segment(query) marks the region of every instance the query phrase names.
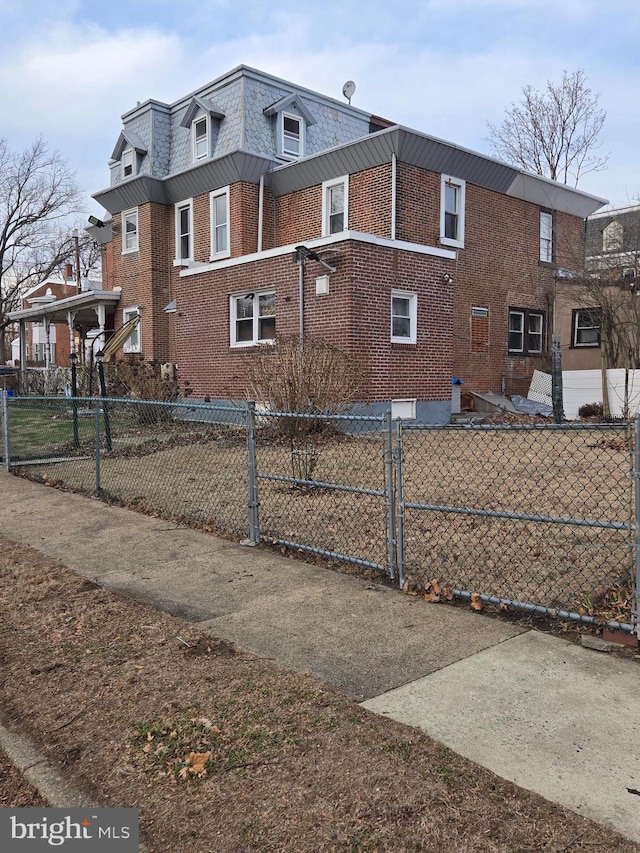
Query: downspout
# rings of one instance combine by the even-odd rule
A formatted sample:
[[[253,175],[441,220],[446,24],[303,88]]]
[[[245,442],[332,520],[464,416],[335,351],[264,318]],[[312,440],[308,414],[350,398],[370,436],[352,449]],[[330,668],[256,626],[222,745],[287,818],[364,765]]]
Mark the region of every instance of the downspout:
[[[304,272],[305,260],[301,255],[298,262],[299,264],[299,338],[301,345],[304,337]]]
[[[257,251],[258,253],[262,252],[263,240],[263,211],[264,189],[264,174],[260,175],[259,188],[258,211],[257,242]]]
[[[394,151],[392,155],[391,166],[392,167],[391,176],[391,239],[396,240],[396,209],[397,187],[397,156]]]

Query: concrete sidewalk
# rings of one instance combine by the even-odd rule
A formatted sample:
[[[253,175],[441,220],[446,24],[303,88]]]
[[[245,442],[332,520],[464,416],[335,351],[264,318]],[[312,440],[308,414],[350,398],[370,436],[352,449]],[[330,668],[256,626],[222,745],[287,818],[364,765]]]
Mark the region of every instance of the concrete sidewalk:
[[[41,486],[0,471],[0,534],[30,546],[105,586],[197,623],[205,630],[289,668],[309,672],[374,711],[418,727],[500,775],[612,827],[640,843],[640,796],[632,792],[640,789],[640,751],[634,747],[640,733],[640,667],[636,661],[601,654],[467,610],[426,603],[379,585],[287,558],[259,548],[249,548],[153,518]]]

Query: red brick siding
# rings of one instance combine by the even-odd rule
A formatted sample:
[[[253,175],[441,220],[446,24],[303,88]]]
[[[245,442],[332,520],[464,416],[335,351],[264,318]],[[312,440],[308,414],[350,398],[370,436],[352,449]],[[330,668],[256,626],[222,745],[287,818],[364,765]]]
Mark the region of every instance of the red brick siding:
[[[171,277],[171,265],[175,250],[173,239],[174,229],[174,209],[154,202],[138,207],[139,248],[137,252],[122,254],[121,215],[113,216],[113,258],[115,279],[122,290],[115,321],[116,329],[122,324],[122,310],[139,304],[141,308],[141,337],[142,351],[147,358],[154,358],[162,362],[173,360],[175,343],[173,325],[173,316],[166,313],[163,308],[172,300]]]
[[[447,399],[450,392],[451,367],[452,301],[451,285],[442,283],[442,273],[451,269],[452,263],[425,256],[349,241],[335,245],[337,272],[330,276],[330,295],[316,296],[314,279],[325,272],[319,265],[309,261],[305,267],[305,334],[321,337],[355,354],[367,370],[367,381],[362,390],[362,400],[372,402],[388,400],[392,397],[416,396],[420,399]],[[298,288],[299,270],[288,255],[181,278],[178,295],[178,364],[180,376],[188,375],[195,396],[242,398],[246,395],[243,362],[248,350],[229,347],[229,296],[273,286],[276,291],[276,323],[278,333],[297,334],[299,325]],[[392,345],[390,339],[390,304],[392,287],[407,290],[418,294],[418,341],[416,345]]]

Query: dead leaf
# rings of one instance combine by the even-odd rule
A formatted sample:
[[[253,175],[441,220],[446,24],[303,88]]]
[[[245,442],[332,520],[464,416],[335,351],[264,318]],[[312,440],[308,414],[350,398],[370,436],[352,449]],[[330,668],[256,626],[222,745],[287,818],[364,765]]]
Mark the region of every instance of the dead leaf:
[[[482,611],[484,608],[484,604],[479,593],[474,593],[471,595],[470,606],[472,610],[478,611]]]
[[[210,758],[212,753],[210,751],[203,753],[190,752],[187,761],[190,766],[186,769],[195,775],[202,776],[206,775],[206,769],[205,765]]]

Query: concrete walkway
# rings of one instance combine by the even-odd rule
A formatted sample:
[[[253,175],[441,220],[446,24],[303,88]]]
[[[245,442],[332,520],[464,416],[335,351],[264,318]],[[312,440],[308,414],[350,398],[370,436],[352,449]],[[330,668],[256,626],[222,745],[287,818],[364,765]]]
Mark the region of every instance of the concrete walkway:
[[[205,630],[292,669],[309,672],[377,713],[414,725],[500,775],[612,827],[640,843],[640,796],[627,790],[640,791],[640,668],[638,662],[595,652],[467,610],[426,603],[373,583],[287,558],[259,548],[248,548],[193,530],[43,486],[0,472],[0,534],[30,546],[105,586],[197,623]]]

